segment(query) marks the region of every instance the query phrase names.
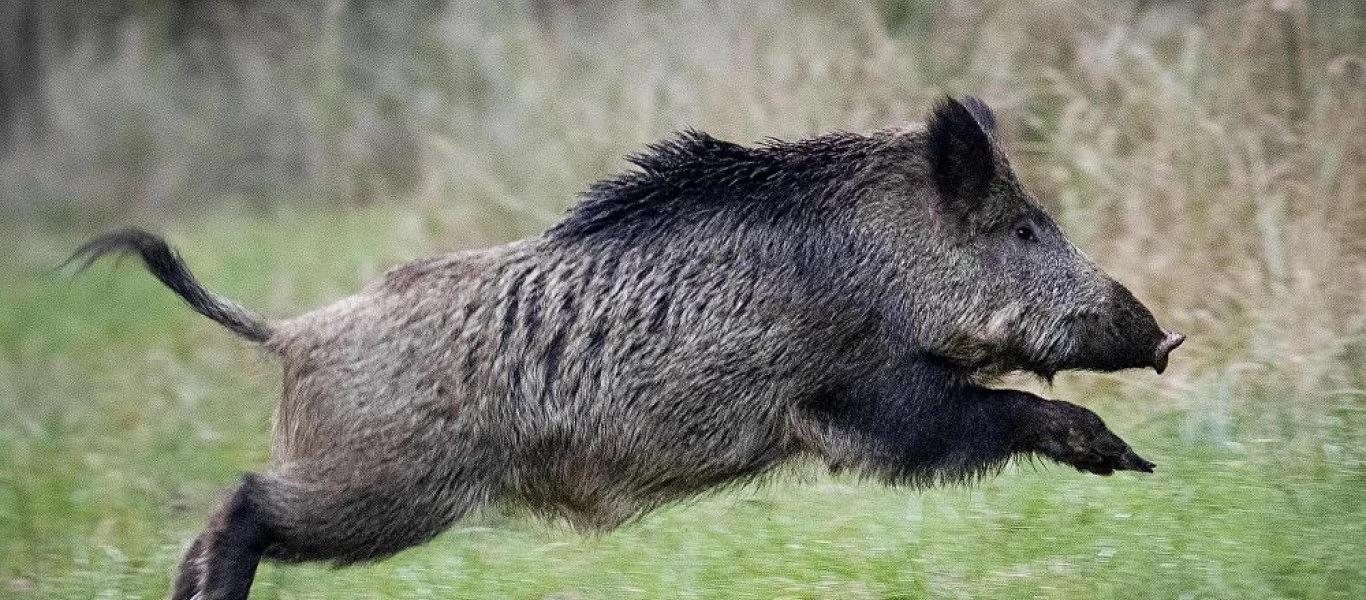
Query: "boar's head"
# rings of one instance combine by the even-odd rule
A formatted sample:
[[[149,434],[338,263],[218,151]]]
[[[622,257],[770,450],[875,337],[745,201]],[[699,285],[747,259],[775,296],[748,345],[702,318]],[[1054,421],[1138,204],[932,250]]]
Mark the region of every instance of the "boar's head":
[[[1075,369],[1104,371],[1148,367],[1163,372],[1170,354],[1185,338],[1161,328],[1148,308],[1073,245],[1050,216],[1019,183],[996,139],[994,115],[980,100],[942,100],[930,114],[925,127],[891,133],[875,164],[874,184],[860,204],[860,226],[874,229],[879,240],[884,298],[893,297],[883,313],[893,315],[900,335],[909,336],[916,350],[956,364],[978,375],[990,376],[1021,370],[1051,377],[1055,372]],[[889,293],[887,283],[895,284],[898,293]]]

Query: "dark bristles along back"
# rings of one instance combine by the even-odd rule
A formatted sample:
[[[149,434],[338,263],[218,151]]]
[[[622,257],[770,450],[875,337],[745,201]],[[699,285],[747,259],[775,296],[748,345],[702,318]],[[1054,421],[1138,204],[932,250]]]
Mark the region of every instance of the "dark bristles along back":
[[[547,232],[548,237],[558,239],[583,239],[588,238],[631,239],[659,233],[669,226],[706,220],[722,213],[737,214],[750,221],[774,219],[798,209],[829,186],[843,181],[862,164],[876,143],[872,138],[840,132],[793,142],[770,139],[753,148],[725,141],[696,130],[685,130],[626,159],[638,168],[592,184],[566,218]]]

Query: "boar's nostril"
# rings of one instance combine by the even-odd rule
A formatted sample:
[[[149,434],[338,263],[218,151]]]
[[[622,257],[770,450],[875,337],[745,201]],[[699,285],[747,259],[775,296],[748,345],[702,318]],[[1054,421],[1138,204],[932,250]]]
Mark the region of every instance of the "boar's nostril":
[[[1167,366],[1169,353],[1180,346],[1186,338],[1183,334],[1173,332],[1166,335],[1156,348],[1153,361],[1153,367],[1158,374],[1161,374]]]

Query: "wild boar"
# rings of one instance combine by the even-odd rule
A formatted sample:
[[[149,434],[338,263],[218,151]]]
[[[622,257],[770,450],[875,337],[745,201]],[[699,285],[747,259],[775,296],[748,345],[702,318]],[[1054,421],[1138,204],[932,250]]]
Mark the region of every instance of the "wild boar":
[[[986,387],[1004,373],[1151,367],[1161,372],[1183,336],[1162,330],[1149,310],[1080,252],[1017,180],[996,137],[994,116],[982,102],[971,98],[938,102],[923,125],[744,147],[689,130],[629,159],[639,168],[593,185],[565,219],[541,236],[487,249],[426,258],[394,269],[356,295],[294,318],[270,321],[206,290],[162,239],[131,229],[93,239],[72,257],[88,265],[104,254],[130,251],[195,310],[282,359],[284,385],[273,428],[273,458],[263,474],[247,474],[188,551],[173,587],[173,598],[245,598],[260,558],[345,564],[381,558],[428,540],[474,509],[491,504],[522,506],[594,530],[608,530],[656,506],[723,484],[749,480],[796,456],[814,456],[834,469],[854,469],[893,484],[924,486],[990,474],[1016,455],[1040,455],[1094,473],[1153,469],[1088,409],[1019,391]]]

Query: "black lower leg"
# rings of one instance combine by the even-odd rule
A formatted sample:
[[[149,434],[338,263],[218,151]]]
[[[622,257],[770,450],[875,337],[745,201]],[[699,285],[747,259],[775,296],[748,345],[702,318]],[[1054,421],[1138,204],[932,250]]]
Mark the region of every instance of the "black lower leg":
[[[1102,419],[1090,410],[1064,401],[1051,401],[1027,395],[1025,399],[1018,401],[1016,439],[1021,451],[1035,453],[1072,466],[1082,471],[1105,475],[1122,470],[1152,472],[1155,465],[1136,454],[1128,444],[1108,429]]]
[[[901,448],[902,457],[910,467],[928,468],[948,477],[960,473],[971,475],[1001,464],[1016,454],[1041,455],[1084,471],[1104,475],[1123,470],[1151,472],[1154,465],[1139,456],[1092,411],[1064,401],[1049,400],[1018,390],[997,390],[967,385],[952,391],[942,403],[929,405],[933,410],[922,410]]]
[[[239,600],[247,598],[257,566],[265,549],[270,544],[268,520],[258,503],[260,492],[255,475],[248,474],[243,476],[242,484],[236,489],[215,515],[208,528],[191,549],[200,548],[198,558],[188,554],[175,588],[177,594],[183,589],[194,587],[200,598],[207,600]],[[191,584],[192,578],[198,581]]]
[[[911,363],[879,379],[858,383],[806,407],[808,443],[835,466],[861,467],[892,480],[928,483],[973,477],[1002,466],[1015,454],[1038,454],[1087,471],[1104,474],[1117,470],[1151,470],[1151,464],[1137,456],[1089,410],[1064,402],[1046,400],[1018,390],[996,390],[965,384],[929,363]]]
[[[191,600],[199,588],[202,572],[207,534],[203,534],[196,538],[185,553],[172,587],[171,600]]]
[[[808,442],[834,466],[858,468],[881,476],[893,482],[930,483],[973,478],[1002,466],[1021,449],[1017,441],[1017,397],[1027,394],[966,386],[930,366],[913,364],[875,380],[863,381],[828,396],[806,408]]]

